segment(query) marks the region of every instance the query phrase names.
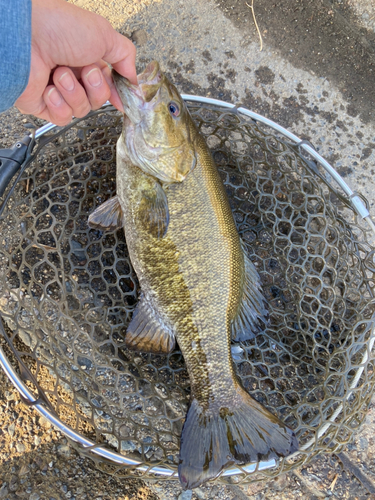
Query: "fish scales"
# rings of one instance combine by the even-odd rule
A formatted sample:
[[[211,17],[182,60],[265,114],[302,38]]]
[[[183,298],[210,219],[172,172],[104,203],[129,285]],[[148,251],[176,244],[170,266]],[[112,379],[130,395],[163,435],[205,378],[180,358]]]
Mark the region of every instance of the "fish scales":
[[[183,183],[170,186],[167,192],[170,220],[166,237],[157,241],[144,229],[137,212],[137,203],[133,200],[138,198],[139,186],[143,185],[145,174],[136,167],[124,168],[121,150],[119,154],[117,178],[119,189],[125,193],[120,202],[123,210],[126,240],[132,242],[129,246],[130,257],[140,281],[142,291],[145,296],[153,296],[159,310],[166,312],[176,326],[176,337],[188,367],[192,390],[204,403],[214,405],[219,393],[224,397],[233,393],[233,367],[230,350],[230,322],[239,306],[241,281],[243,273],[243,257],[237,232],[221,179],[204,142],[197,136],[199,142],[197,164],[193,171]],[[208,198],[207,193],[213,193]]]
[[[117,143],[117,196],[96,209],[89,219],[91,226],[103,229],[124,228],[129,254],[141,286],[141,296],[126,333],[125,342],[129,348],[145,352],[168,353],[174,349],[176,338],[184,358],[191,383],[191,399],[181,436],[179,479],[184,489],[193,488],[219,475],[222,470],[234,463],[241,464],[288,455],[299,447],[293,431],[249,395],[236,377],[231,356],[231,341],[248,340],[258,333],[266,321],[266,311],[257,272],[245,253],[244,246],[239,237],[224,187],[206,143],[196,127],[178,91],[161,72],[158,63],[152,61],[138,77],[138,85],[133,85],[114,71],[114,80],[125,109],[123,131]]]

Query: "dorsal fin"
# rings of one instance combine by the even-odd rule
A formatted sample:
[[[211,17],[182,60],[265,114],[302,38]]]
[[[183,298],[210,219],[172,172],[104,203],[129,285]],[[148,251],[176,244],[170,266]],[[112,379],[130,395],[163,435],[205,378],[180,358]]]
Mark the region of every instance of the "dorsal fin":
[[[247,256],[246,247],[241,239],[241,246],[244,253],[245,265],[245,280],[242,301],[236,316],[233,320],[231,325],[232,333],[232,340],[237,341],[242,341],[250,339],[254,337],[256,333],[263,330],[268,323],[268,312],[266,308],[266,303],[261,290],[260,278],[253,264]]]

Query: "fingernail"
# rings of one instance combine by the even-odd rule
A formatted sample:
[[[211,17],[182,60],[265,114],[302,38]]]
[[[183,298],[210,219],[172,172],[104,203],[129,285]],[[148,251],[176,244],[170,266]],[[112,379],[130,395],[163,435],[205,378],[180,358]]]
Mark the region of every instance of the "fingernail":
[[[91,69],[87,75],[88,82],[94,87],[97,87],[101,85],[103,80],[102,81],[102,76],[101,71],[100,71],[97,68]]]
[[[70,73],[69,72],[65,72],[59,79],[59,81],[63,88],[68,91],[72,91],[73,90],[75,86],[74,81]]]
[[[47,95],[47,96],[51,102],[54,106],[58,106],[60,105],[62,101],[62,97],[58,91],[54,87],[50,89]]]

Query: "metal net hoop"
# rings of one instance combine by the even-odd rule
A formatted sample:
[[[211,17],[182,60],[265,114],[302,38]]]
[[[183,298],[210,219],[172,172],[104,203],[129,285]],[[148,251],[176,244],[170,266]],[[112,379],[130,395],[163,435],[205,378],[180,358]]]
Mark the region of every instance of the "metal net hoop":
[[[123,231],[104,233],[89,228],[86,221],[91,211],[116,193],[115,145],[121,130],[121,115],[111,107],[107,106],[61,130],[50,126],[39,132],[33,159],[5,195],[0,222],[0,306],[3,334],[1,341],[0,363],[23,396],[60,429],[80,452],[93,459],[100,469],[120,477],[137,476],[177,479],[179,439],[189,399],[189,380],[181,353],[177,350],[165,357],[131,352],[124,346],[124,334],[139,297],[139,285],[129,259]],[[374,230],[364,198],[352,191],[307,141],[301,141],[285,129],[254,113],[214,100],[185,96],[192,115],[210,147],[228,193],[238,230],[260,275],[270,314],[270,326],[253,340],[237,345],[234,350],[238,376],[250,394],[285,421],[297,434],[302,449],[291,458],[233,467],[223,472],[217,481],[241,482],[264,479],[298,467],[322,452],[337,452],[347,445],[363,420],[374,388]]]

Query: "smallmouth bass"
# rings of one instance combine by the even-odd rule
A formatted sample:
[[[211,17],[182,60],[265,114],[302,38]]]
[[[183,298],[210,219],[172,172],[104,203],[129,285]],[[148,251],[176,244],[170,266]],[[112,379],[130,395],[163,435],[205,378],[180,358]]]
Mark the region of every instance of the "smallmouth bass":
[[[167,353],[173,350],[177,341],[185,360],[191,382],[191,398],[181,437],[179,476],[183,489],[191,489],[215,477],[230,464],[254,462],[288,455],[299,448],[293,431],[255,400],[244,390],[235,374],[231,354],[231,341],[247,340],[260,330],[265,321],[266,311],[258,274],[248,257],[237,231],[225,190],[209,150],[177,90],[161,71],[157,62],[152,62],[138,77],[138,85],[133,85],[115,72],[113,77],[125,110],[123,130],[117,144],[117,196],[100,206],[89,218],[89,225],[103,230],[124,227],[129,254],[141,286],[141,296],[126,333],[125,341],[128,348],[144,352]]]

